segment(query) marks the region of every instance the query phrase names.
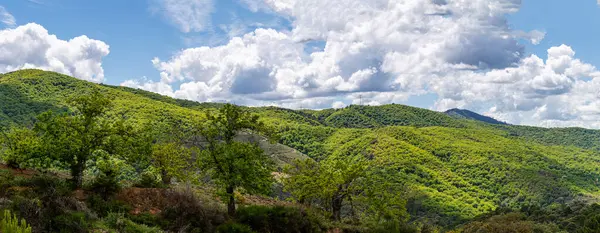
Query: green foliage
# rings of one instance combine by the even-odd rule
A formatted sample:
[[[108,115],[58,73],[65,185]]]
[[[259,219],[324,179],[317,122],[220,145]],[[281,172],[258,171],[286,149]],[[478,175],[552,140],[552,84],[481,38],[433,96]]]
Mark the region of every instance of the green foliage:
[[[297,161],[294,165],[287,168],[286,173],[290,175],[284,182],[285,187],[295,199],[302,203],[320,206],[331,213],[333,220],[340,221],[344,216],[354,219],[361,218],[365,221],[369,221],[375,224],[379,224],[383,222],[404,222],[407,215],[405,207],[405,199],[401,195],[403,191],[402,186],[386,180],[375,165],[373,160],[369,160],[359,153],[361,149],[349,147],[345,150],[341,150],[321,162],[316,162],[311,160]],[[343,217],[342,209],[346,207],[350,208]]]
[[[465,233],[477,233],[481,232],[496,233],[503,233],[508,232],[523,233],[536,232],[542,233],[549,232],[560,232],[559,228],[555,225],[549,224],[542,224],[527,220],[525,216],[521,214],[515,213],[511,213],[504,215],[498,216],[494,216],[486,220],[481,222],[477,221],[467,224],[460,232]],[[599,228],[595,228],[596,230]]]
[[[129,212],[132,208],[128,204],[121,201],[117,200],[111,198],[107,199],[99,195],[95,194],[93,195],[89,195],[86,200],[87,204],[98,216],[103,217],[107,216],[110,213],[124,213]]]
[[[0,222],[0,232],[7,233],[30,233],[32,232],[32,228],[23,219],[19,220],[16,215],[12,215],[10,210],[6,210],[5,209],[3,218]]]
[[[106,121],[101,120],[102,116],[110,106],[111,101],[98,91],[94,91],[89,95],[77,96],[70,101],[75,110],[75,115],[54,115],[50,112],[40,115],[34,129],[40,136],[44,144],[43,149],[45,157],[54,158],[66,164],[70,169],[74,184],[77,188],[81,187],[83,180],[83,173],[86,168],[86,164],[96,151],[102,148],[106,138],[111,134],[111,125]]]
[[[11,197],[11,203],[10,208],[26,220],[32,227],[35,232],[60,232],[64,229],[73,232],[83,232],[88,220],[92,218],[86,207],[82,206],[78,200],[71,196],[72,192],[69,183],[63,179],[51,176],[36,176],[30,179],[22,181],[19,185],[27,190],[15,196]],[[77,221],[83,214],[85,220]]]
[[[253,116],[239,108],[233,105],[228,104],[219,110],[219,115],[214,116],[210,112],[206,112],[208,121],[200,130],[200,135],[207,141],[207,145],[203,146],[204,150],[198,156],[199,166],[204,170],[208,172],[215,183],[221,187],[228,206],[228,211],[231,217],[235,214],[235,202],[234,193],[236,189],[241,188],[245,191],[252,194],[269,192],[273,181],[271,173],[274,169],[273,162],[256,143],[235,141],[235,136],[241,133],[254,132],[259,132],[268,133],[265,129],[264,125],[258,121],[258,116]]]
[[[89,231],[90,223],[89,225],[90,220],[87,215],[83,212],[70,212],[63,214],[59,215],[53,218],[53,228],[57,230],[62,233],[84,233]]]
[[[177,154],[185,147],[201,147],[203,151],[189,157],[199,159],[198,166],[212,177],[207,183],[218,185],[227,202],[235,207],[234,192],[262,193],[271,188],[271,159],[264,155],[280,156],[254,144],[238,140],[240,135],[278,132],[280,142],[301,152],[313,159],[293,166],[288,174],[276,174],[284,178],[291,175],[286,187],[296,199],[323,209],[332,209],[333,196],[343,196],[340,212],[343,220],[353,224],[390,227],[401,226],[407,219],[419,225],[421,221],[451,228],[498,209],[521,210],[526,216],[520,223],[537,225],[551,222],[570,232],[594,231],[597,213],[593,207],[575,208],[566,205],[583,196],[596,202],[600,189],[598,178],[600,174],[600,131],[575,128],[557,129],[504,125],[492,125],[481,122],[454,118],[442,113],[400,105],[370,106],[351,106],[343,109],[311,110],[292,110],[272,107],[252,108],[178,100],[139,90],[93,84],[55,73],[36,70],[23,70],[2,75],[0,79],[0,145],[0,153],[4,161],[15,167],[75,169],[74,175],[102,176],[100,161],[110,157],[108,167],[124,165],[115,180],[133,180],[147,187],[156,187],[161,166],[153,163],[153,152],[161,151],[161,146],[173,144],[168,155]],[[70,189],[63,190],[63,182],[39,179],[25,182],[7,176],[1,188],[17,185],[33,188],[39,184],[41,188],[16,192],[7,188],[0,193],[12,199],[11,208],[30,223],[35,230],[55,230],[39,221],[81,210],[70,197]],[[179,225],[191,222],[199,228],[211,214],[168,209],[169,218]],[[184,163],[175,162],[163,166],[168,175],[191,179],[188,174],[177,174]],[[112,100],[109,106],[101,96],[110,96]],[[209,114],[207,122],[204,110],[218,115]],[[98,212],[109,212],[93,205]],[[483,224],[488,224],[485,219],[476,219]],[[265,124],[258,124],[257,115]]]
[[[162,232],[160,229],[146,226],[147,225],[138,224],[127,218],[126,218],[124,214],[120,213],[109,213],[105,220],[108,225],[112,229],[116,230],[123,233],[158,233]]]
[[[153,167],[149,167],[149,168],[142,172],[140,176],[140,181],[139,179],[138,183],[134,184],[135,187],[146,188],[164,188],[165,186],[161,181],[163,180],[162,179],[159,174],[158,170]]]
[[[226,215],[225,211],[221,205],[211,200],[199,198],[191,189],[187,189],[180,191],[170,191],[165,198],[167,200],[166,207],[160,214],[160,218],[168,225],[163,225],[163,229],[175,232],[187,231],[190,232],[213,232],[217,226],[225,222]]]
[[[7,130],[3,130],[0,128],[2,134],[0,138],[0,145],[3,145],[0,149],[0,156],[4,163],[13,168],[23,168],[32,166],[31,162],[31,158],[35,157],[36,154],[42,153],[43,148],[42,146],[43,142],[36,135],[34,131],[26,128],[20,128],[12,127]]]
[[[192,170],[189,165],[194,163],[191,160],[191,150],[183,146],[176,143],[160,143],[154,145],[152,149],[152,163],[154,167],[158,168],[160,173],[163,184],[167,185],[171,183],[171,178],[174,177],[178,179],[178,181],[184,181],[192,178],[193,176]]]
[[[233,222],[229,222],[219,226],[216,230],[217,233],[254,233],[250,227],[245,225]]]
[[[295,232],[299,233],[324,232],[323,223],[316,216],[305,210],[292,207],[277,206],[273,207],[259,206],[247,206],[239,209],[236,216],[238,222],[249,226],[255,231],[260,232],[283,233],[291,233]]]

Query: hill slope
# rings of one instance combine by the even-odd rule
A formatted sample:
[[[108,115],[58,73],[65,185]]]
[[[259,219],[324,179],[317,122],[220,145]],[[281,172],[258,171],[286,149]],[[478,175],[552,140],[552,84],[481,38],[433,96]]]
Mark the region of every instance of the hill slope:
[[[600,153],[596,150],[600,144],[600,131],[579,129],[553,129],[493,124],[467,119],[458,119],[439,112],[400,105],[386,105],[377,107],[363,106],[350,106],[344,109],[315,111],[309,110],[293,110],[271,107],[247,108],[260,116],[269,125],[277,129],[281,136],[280,143],[290,147],[266,148],[274,157],[286,163],[302,155],[295,156],[293,148],[317,160],[324,159],[331,155],[349,155],[358,154],[374,160],[386,172],[379,175],[390,181],[405,185],[407,189],[408,209],[414,219],[428,217],[444,225],[456,224],[502,207],[519,208],[531,205],[545,207],[564,204],[577,199],[599,200],[600,188],[597,180],[600,175]],[[30,125],[38,113],[48,110],[69,111],[65,99],[70,96],[83,94],[96,86],[116,99],[112,117],[125,117],[140,122],[152,120],[186,120],[203,117],[202,110],[219,107],[219,104],[204,104],[174,99],[134,89],[93,84],[55,73],[35,70],[25,70],[0,76],[0,124]]]
[[[479,121],[492,124],[506,125],[507,123],[499,121],[493,118],[481,115],[477,113],[468,110],[458,109],[451,109],[444,112],[448,115],[455,118],[462,119],[466,119]]]
[[[43,112],[50,110],[57,112],[68,111],[67,99],[72,97],[90,92],[93,88],[97,88],[109,96],[113,98],[114,107],[110,115],[114,118],[125,118],[138,123],[145,123],[151,121],[178,121],[184,124],[194,118],[201,119],[205,117],[203,112],[191,108],[195,107],[202,108],[202,104],[190,101],[178,100],[146,92],[137,93],[135,89],[131,89],[95,84],[57,73],[37,70],[22,70],[5,74],[0,77],[0,126],[15,125],[22,125],[29,126],[33,124],[36,116]],[[263,147],[280,165],[285,162],[289,162],[296,158],[306,158],[302,153],[283,145],[269,145],[269,143],[260,143]],[[216,105],[208,104],[212,108]]]

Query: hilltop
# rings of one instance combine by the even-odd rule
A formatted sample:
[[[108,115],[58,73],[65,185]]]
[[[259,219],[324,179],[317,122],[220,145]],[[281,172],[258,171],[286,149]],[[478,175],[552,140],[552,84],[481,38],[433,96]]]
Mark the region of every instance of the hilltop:
[[[493,118],[476,113],[468,110],[460,109],[451,109],[444,112],[448,115],[459,119],[467,119],[479,121],[491,124],[506,125],[507,125],[507,123],[499,121]]]

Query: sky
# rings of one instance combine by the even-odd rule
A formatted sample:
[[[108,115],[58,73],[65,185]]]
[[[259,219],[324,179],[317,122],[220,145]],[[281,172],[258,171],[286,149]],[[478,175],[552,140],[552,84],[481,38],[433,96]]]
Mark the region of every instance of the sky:
[[[354,104],[382,105],[392,103],[405,104],[440,111],[455,108],[469,109],[510,123],[550,127],[575,126],[600,129],[600,62],[598,40],[600,33],[600,2],[593,0],[566,1],[562,0],[285,0],[117,0],[91,1],[69,0],[2,0],[0,4],[0,73],[26,68],[36,68],[64,73],[87,81],[139,88],[178,98],[207,102],[230,102],[251,106],[274,105],[289,108],[339,108]]]

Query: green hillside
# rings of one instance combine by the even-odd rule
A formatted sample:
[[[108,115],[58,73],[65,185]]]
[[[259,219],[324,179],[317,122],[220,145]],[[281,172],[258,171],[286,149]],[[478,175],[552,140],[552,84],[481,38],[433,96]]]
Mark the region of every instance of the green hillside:
[[[31,126],[36,116],[43,112],[50,110],[58,112],[65,112],[69,110],[66,102],[68,98],[89,93],[93,88],[97,88],[113,99],[114,107],[109,115],[114,119],[126,119],[142,125],[151,121],[160,122],[174,122],[178,125],[187,125],[194,119],[198,120],[204,118],[204,112],[198,111],[208,107],[218,107],[218,104],[203,104],[195,102],[175,99],[144,91],[128,88],[94,84],[56,73],[37,70],[23,70],[5,74],[0,77],[0,126],[13,124]],[[273,156],[279,155],[283,158],[276,158],[276,161],[289,161],[299,157],[303,159],[304,155],[282,145],[268,146],[279,152],[274,152]]]
[[[339,159],[347,162],[367,160],[376,178],[393,184],[395,196],[404,198],[410,222],[434,224],[445,230],[451,229],[474,220],[484,221],[486,216],[514,211],[526,212],[524,219],[543,224],[554,224],[561,229],[573,229],[570,221],[580,221],[575,217],[566,220],[560,216],[553,219],[532,219],[544,211],[555,212],[569,209],[570,216],[577,211],[572,206],[575,202],[596,203],[600,197],[600,131],[575,128],[558,129],[492,124],[477,120],[451,117],[444,113],[395,104],[380,106],[351,106],[341,109],[315,110],[294,110],[272,107],[246,108],[278,133],[280,145],[272,146],[265,142],[263,147],[281,166],[305,155],[325,165]],[[95,87],[114,99],[115,108],[109,113],[112,119],[127,119],[142,124],[152,121],[185,123],[204,118],[203,110],[221,108],[223,104],[203,103],[175,99],[136,89],[94,84],[56,73],[33,70],[24,70],[0,75],[0,125],[32,126],[37,115],[48,110],[68,112],[67,97],[87,94]],[[530,214],[531,207],[539,211]],[[345,161],[345,157],[358,159]]]
[[[462,119],[467,119],[479,121],[492,124],[506,125],[506,123],[504,122],[499,121],[493,118],[485,116],[479,114],[468,110],[460,109],[451,109],[444,112],[448,115],[455,118]]]

